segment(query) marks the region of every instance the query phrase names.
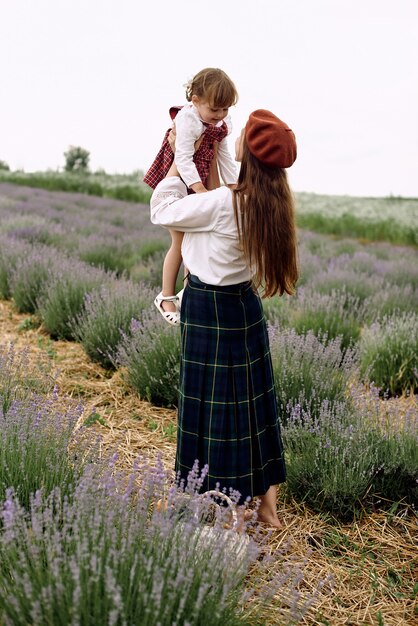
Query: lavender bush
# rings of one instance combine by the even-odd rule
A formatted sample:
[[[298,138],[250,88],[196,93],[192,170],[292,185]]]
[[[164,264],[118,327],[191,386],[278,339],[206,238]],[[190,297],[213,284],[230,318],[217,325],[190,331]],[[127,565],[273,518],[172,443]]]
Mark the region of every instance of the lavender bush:
[[[416,313],[410,312],[397,316],[385,317],[364,330],[359,346],[360,358],[360,367],[362,374],[377,386],[389,391],[392,396],[407,391],[415,393],[418,389],[418,317]]]
[[[358,339],[364,314],[364,310],[358,298],[349,294],[343,287],[339,290],[323,295],[310,289],[301,288],[297,296],[292,303],[291,315],[288,323],[298,334],[312,330],[317,336],[326,332],[329,339],[341,337],[342,348],[347,348]]]
[[[26,255],[17,259],[9,280],[10,290],[15,305],[18,311],[24,313],[35,313],[37,310],[37,300],[45,294],[50,270],[54,265],[60,255],[52,248],[45,246],[33,246]]]
[[[403,500],[415,507],[418,503],[418,457],[416,453],[418,444],[418,412],[416,403],[412,402],[406,403],[404,398],[395,398],[382,403],[382,390],[371,384],[366,394],[363,387],[359,385],[353,385],[350,390],[352,395],[356,413],[361,421],[365,424],[374,424],[377,428],[378,438],[376,442],[376,449],[379,461],[379,468],[373,482],[371,492],[388,500],[397,502]]]
[[[163,250],[157,250],[153,253],[145,256],[143,260],[139,260],[131,269],[129,273],[132,280],[136,282],[146,282],[151,287],[155,289],[160,288],[162,279],[162,271],[165,255],[166,245]],[[177,292],[181,289],[183,285],[179,286],[177,283]]]
[[[116,279],[98,290],[86,295],[83,311],[77,316],[71,326],[75,338],[80,341],[86,352],[92,360],[99,362],[106,368],[114,367],[116,349],[122,338],[123,333],[128,334],[131,326],[132,319],[140,319],[144,310],[151,306],[154,295],[146,285],[142,284],[137,285],[126,279]]]
[[[300,336],[292,329],[281,329],[277,326],[269,326],[269,332],[273,369],[275,378],[277,398],[282,417],[286,420],[293,414],[294,407],[299,406],[298,410],[303,414],[307,413],[311,419],[318,418],[324,402],[327,402],[328,410],[332,412],[333,408],[345,400],[348,402],[348,385],[357,373],[357,365],[354,352],[350,348],[343,352],[341,338],[337,338],[329,340],[326,335],[316,337],[312,331]]]
[[[167,488],[167,475],[159,464],[154,468],[143,463],[136,466],[127,480],[117,476],[112,468],[102,477],[90,465],[69,496],[64,497],[59,488],[48,495],[39,490],[32,496],[28,514],[21,506],[13,490],[8,490],[1,514],[2,530],[0,537],[0,618],[5,625],[22,626],[29,624],[127,625],[183,624],[212,626],[257,624],[257,611],[253,608],[250,622],[242,608],[248,596],[245,587],[245,574],[260,552],[254,542],[242,543],[236,533],[215,527],[209,535],[201,520],[208,515],[207,500],[197,495],[201,480],[198,476],[192,477],[185,489],[174,486]],[[303,611],[297,586],[302,577],[295,577],[289,595],[299,617]],[[154,505],[162,497],[168,506],[159,510]],[[289,612],[283,623],[290,623],[293,615]]]
[[[15,239],[0,235],[0,298],[5,299],[10,299],[11,295],[10,278],[19,260],[27,255],[29,250],[31,249],[30,245]]]
[[[30,359],[27,349],[23,350],[16,350],[13,344],[5,345],[0,344],[0,387],[1,407],[4,414],[6,413],[14,400],[22,401],[31,397],[33,393],[42,394],[47,394],[53,391],[56,383],[56,376],[52,369],[51,361],[39,358],[35,361]]]
[[[373,294],[380,291],[386,286],[383,278],[375,275],[371,276],[361,273],[350,268],[341,269],[337,267],[332,262],[328,265],[327,270],[315,276],[312,287],[321,294],[330,294],[337,293],[343,287],[345,292],[355,298],[360,304]],[[336,260],[340,259],[337,256]]]
[[[377,270],[383,274],[386,280],[392,285],[405,286],[409,286],[416,291],[418,288],[418,265],[412,261],[405,254],[397,258],[384,261],[380,259],[376,264]],[[410,253],[413,260],[416,255]]]
[[[349,406],[344,402],[334,403],[332,409],[327,401],[323,401],[317,417],[313,417],[310,413],[302,410],[300,406],[294,406],[283,430],[283,439],[286,452],[287,470],[287,488],[298,499],[306,501],[314,510],[322,511],[326,510],[342,518],[350,517],[364,498],[379,468],[379,462],[376,447],[377,434],[374,427],[370,423],[363,424]]]
[[[42,488],[46,494],[59,485],[64,494],[82,467],[81,458],[75,465],[68,451],[68,447],[77,421],[80,417],[80,407],[64,407],[56,392],[49,399],[35,395],[24,400],[13,400],[7,407],[7,411],[0,409],[0,501],[4,498],[6,489],[13,487],[23,507],[28,507],[31,494]]]
[[[15,212],[11,215],[6,217],[2,222],[0,228],[0,232],[7,234],[11,238],[33,244],[58,245],[65,235],[62,228],[59,224],[52,223],[45,217],[35,214],[23,215]]]
[[[156,312],[155,314],[144,315],[141,322],[134,320],[132,321],[129,334],[125,334],[118,347],[116,358],[117,364],[126,367],[126,380],[137,392],[139,396],[159,406],[177,406],[178,400],[179,367],[181,343],[179,329],[168,325]]]
[[[53,338],[62,339],[74,339],[73,319],[82,314],[84,304],[89,293],[112,281],[112,276],[99,269],[74,259],[62,258],[49,270],[46,287],[42,296],[37,299],[37,312],[42,321],[43,327]]]
[[[285,446],[287,465],[287,488],[298,499],[305,500],[314,510],[327,511],[340,518],[349,519],[369,506],[378,497],[390,502],[403,500],[412,505],[417,502],[418,490],[416,478],[418,474],[417,439],[418,414],[415,407],[405,412],[398,403],[391,404],[384,417],[378,388],[372,388],[372,395],[364,393],[364,388],[353,384],[350,388],[351,401],[336,403],[332,408],[326,400],[322,403],[318,415],[314,417],[298,405],[294,406],[282,432]]]
[[[129,270],[135,264],[135,258],[132,243],[129,238],[112,236],[108,234],[99,236],[95,233],[85,237],[80,241],[77,255],[81,260],[98,267],[121,274]]]
[[[418,309],[418,289],[409,284],[392,285],[388,285],[383,289],[374,293],[365,302],[365,323],[370,323],[380,319],[385,316],[391,316],[395,314],[407,313]]]

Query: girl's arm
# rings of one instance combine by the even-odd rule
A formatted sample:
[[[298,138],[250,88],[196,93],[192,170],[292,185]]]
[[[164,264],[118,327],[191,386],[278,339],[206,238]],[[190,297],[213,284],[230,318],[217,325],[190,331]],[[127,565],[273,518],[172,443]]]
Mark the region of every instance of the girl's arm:
[[[185,232],[201,232],[214,230],[221,214],[225,198],[225,193],[230,193],[225,187],[203,194],[187,195],[187,188],[180,178],[172,176],[164,179],[158,184],[153,193],[150,202],[151,222],[169,228]]]
[[[206,190],[199,175],[193,159],[195,151],[195,143],[201,135],[203,131],[202,124],[189,108],[186,105],[178,114],[175,119],[176,133],[176,146],[174,160],[178,171],[181,177],[188,187],[197,192]]]

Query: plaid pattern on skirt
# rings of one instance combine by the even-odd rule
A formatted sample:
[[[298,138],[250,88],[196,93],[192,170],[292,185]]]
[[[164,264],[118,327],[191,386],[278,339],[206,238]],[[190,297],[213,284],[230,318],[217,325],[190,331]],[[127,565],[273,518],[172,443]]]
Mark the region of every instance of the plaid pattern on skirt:
[[[214,157],[214,141],[220,142],[228,135],[228,128],[224,121],[221,126],[217,127],[212,125],[204,124],[206,128],[203,134],[202,142],[192,158],[202,182],[205,186],[209,173],[211,163]],[[168,141],[168,137],[171,130],[170,127],[166,132],[160,149],[152,164],[146,173],[143,180],[149,186],[154,189],[161,180],[163,180],[168,172],[174,159],[174,154]],[[171,107],[170,112],[170,116],[174,119],[176,114],[181,107]]]
[[[182,350],[180,368],[180,384],[176,470],[185,481],[197,458],[200,468],[208,464],[209,472],[202,487],[203,491],[214,489],[218,483],[222,488],[240,491],[242,503],[246,498],[265,494],[269,487],[285,481],[285,467],[266,324],[260,298],[253,290],[251,283],[222,287],[206,285],[194,277],[189,277],[181,305],[181,324]]]

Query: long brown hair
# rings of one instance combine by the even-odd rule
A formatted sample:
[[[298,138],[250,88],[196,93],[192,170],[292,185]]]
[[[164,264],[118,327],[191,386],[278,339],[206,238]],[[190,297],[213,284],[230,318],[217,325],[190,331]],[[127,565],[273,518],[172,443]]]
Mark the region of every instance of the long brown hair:
[[[264,297],[271,297],[277,293],[281,296],[285,292],[292,296],[299,275],[297,253],[294,201],[289,185],[285,169],[266,167],[250,153],[244,137],[243,142],[243,151],[237,187],[234,191],[233,202],[240,243],[249,266],[254,270],[254,283],[256,288],[262,287]]]

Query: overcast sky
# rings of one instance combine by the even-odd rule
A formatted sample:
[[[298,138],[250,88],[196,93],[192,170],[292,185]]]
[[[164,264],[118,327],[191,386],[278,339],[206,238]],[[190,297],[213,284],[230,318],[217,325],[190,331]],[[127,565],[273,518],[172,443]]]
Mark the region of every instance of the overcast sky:
[[[30,171],[64,166],[63,152],[71,145],[81,145],[90,151],[92,169],[103,168],[110,172],[129,172],[150,166],[169,124],[168,107],[184,102],[184,83],[202,68],[210,66],[223,68],[235,82],[241,99],[230,111],[236,137],[252,109],[268,108],[289,124],[298,140],[298,160],[288,173],[294,190],[321,193],[380,196],[389,194],[418,197],[418,0],[224,0],[220,2],[179,0],[0,0],[0,158],[14,168]]]

